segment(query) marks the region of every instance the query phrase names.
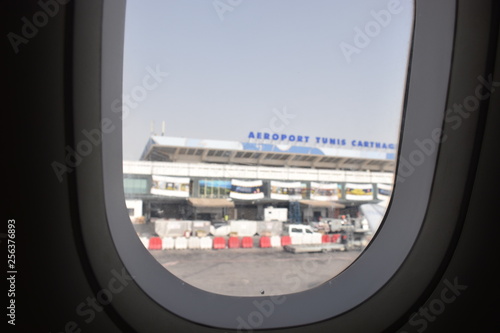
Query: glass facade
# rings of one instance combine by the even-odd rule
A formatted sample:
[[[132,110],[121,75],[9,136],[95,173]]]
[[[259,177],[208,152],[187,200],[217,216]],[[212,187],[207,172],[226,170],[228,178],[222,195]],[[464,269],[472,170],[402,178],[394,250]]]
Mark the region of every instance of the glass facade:
[[[246,181],[231,179],[211,179],[207,178],[197,179],[165,177],[169,179],[184,179],[180,185],[174,182],[165,182],[163,193],[156,193],[154,176],[147,177],[124,177],[124,190],[126,195],[133,197],[151,198],[156,196],[181,197],[176,192],[183,192],[182,197],[205,198],[230,198],[244,200],[268,199],[289,201],[302,200],[353,202],[363,202],[384,201],[390,198],[392,191],[392,185],[388,184],[360,183],[353,183],[305,182],[287,182],[272,180],[263,180]],[[258,195],[260,197],[252,197]]]
[[[124,192],[127,194],[144,194],[149,192],[147,179],[133,178],[124,178]]]
[[[213,180],[203,179],[199,181],[199,197],[204,198],[228,198],[230,194],[231,190],[231,180]]]

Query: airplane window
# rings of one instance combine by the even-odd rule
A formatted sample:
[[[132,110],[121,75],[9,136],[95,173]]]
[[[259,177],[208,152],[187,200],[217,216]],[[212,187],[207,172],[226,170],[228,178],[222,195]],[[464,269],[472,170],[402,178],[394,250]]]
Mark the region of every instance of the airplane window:
[[[217,294],[232,296],[264,296],[296,293],[322,285],[346,269],[362,254],[377,232],[390,201],[394,184],[414,17],[414,2],[409,0],[346,1],[300,0],[240,0],[150,1],[128,0],[126,9],[123,80],[123,96],[111,106],[123,114],[123,165],[125,198],[130,219],[135,231],[152,256],[168,271],[194,287]]]

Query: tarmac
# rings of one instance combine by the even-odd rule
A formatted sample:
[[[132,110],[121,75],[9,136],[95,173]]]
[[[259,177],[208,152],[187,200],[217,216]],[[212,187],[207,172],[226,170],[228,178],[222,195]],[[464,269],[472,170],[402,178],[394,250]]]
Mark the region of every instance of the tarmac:
[[[344,270],[361,254],[361,250],[355,250],[344,252],[312,253],[293,254],[285,251],[281,248],[242,248],[240,249],[203,250],[151,250],[150,252],[157,261],[173,274],[195,287],[217,294],[233,296],[242,296],[277,295],[294,293],[310,289],[326,283]]]

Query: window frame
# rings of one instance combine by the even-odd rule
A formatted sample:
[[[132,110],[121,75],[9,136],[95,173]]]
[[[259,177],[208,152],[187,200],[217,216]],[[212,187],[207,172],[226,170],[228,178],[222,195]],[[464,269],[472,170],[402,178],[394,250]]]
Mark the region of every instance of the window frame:
[[[147,323],[159,331],[166,326],[185,329],[190,325],[200,325],[215,332],[220,330],[213,328],[238,329],[237,319],[257,311],[254,303],[270,299],[266,297],[233,297],[212,294],[188,285],[163,268],[148,252],[137,237],[129,220],[124,198],[121,145],[121,117],[110,107],[121,94],[125,2],[91,0],[74,4],[73,86],[75,143],[85,139],[82,129],[102,128],[102,141],[76,170],[80,232],[87,251],[87,257],[94,276],[101,286],[106,286],[114,271],[126,272],[134,278],[121,293],[114,295],[111,306],[125,322],[139,331],[144,315],[154,316],[156,323]],[[425,159],[404,182],[396,182],[385,219],[376,236],[365,251],[349,268],[333,279],[314,289],[289,295],[258,328],[265,329],[309,325],[321,321],[320,325],[338,325],[339,331],[366,328],[371,331],[385,328],[406,313],[432,281],[450,244],[457,224],[456,205],[464,195],[461,190],[436,200],[435,174],[444,170],[436,170],[437,157],[446,154],[453,157],[454,151],[450,142],[465,142],[459,162],[466,163],[475,134],[475,123],[473,119],[457,132],[448,132],[448,140]],[[400,161],[415,151],[414,141],[428,136],[435,129],[450,126],[444,122],[452,66],[456,13],[456,1],[429,2],[417,0],[413,43],[397,167],[399,175],[404,169]],[[450,179],[462,184],[466,167],[447,170]],[[450,208],[449,212],[441,213],[431,210],[437,204]],[[425,259],[428,265],[415,269],[410,263]],[[421,248],[430,238],[432,242],[426,251]],[[390,304],[380,305],[385,298],[391,299]],[[106,262],[101,259],[103,251],[107,254]],[[405,290],[405,297],[401,297],[401,290]]]

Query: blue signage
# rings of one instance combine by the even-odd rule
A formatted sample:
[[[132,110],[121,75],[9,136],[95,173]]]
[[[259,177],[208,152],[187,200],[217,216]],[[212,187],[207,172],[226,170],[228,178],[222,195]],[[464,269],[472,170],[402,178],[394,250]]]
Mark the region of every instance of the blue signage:
[[[287,134],[270,133],[262,132],[249,132],[248,139],[250,140],[265,141],[271,141],[276,144],[281,144],[300,143],[310,145],[348,146],[359,148],[385,149],[389,149],[393,150],[396,149],[395,144],[382,142],[361,140],[354,139],[349,141],[345,139],[314,136]]]

